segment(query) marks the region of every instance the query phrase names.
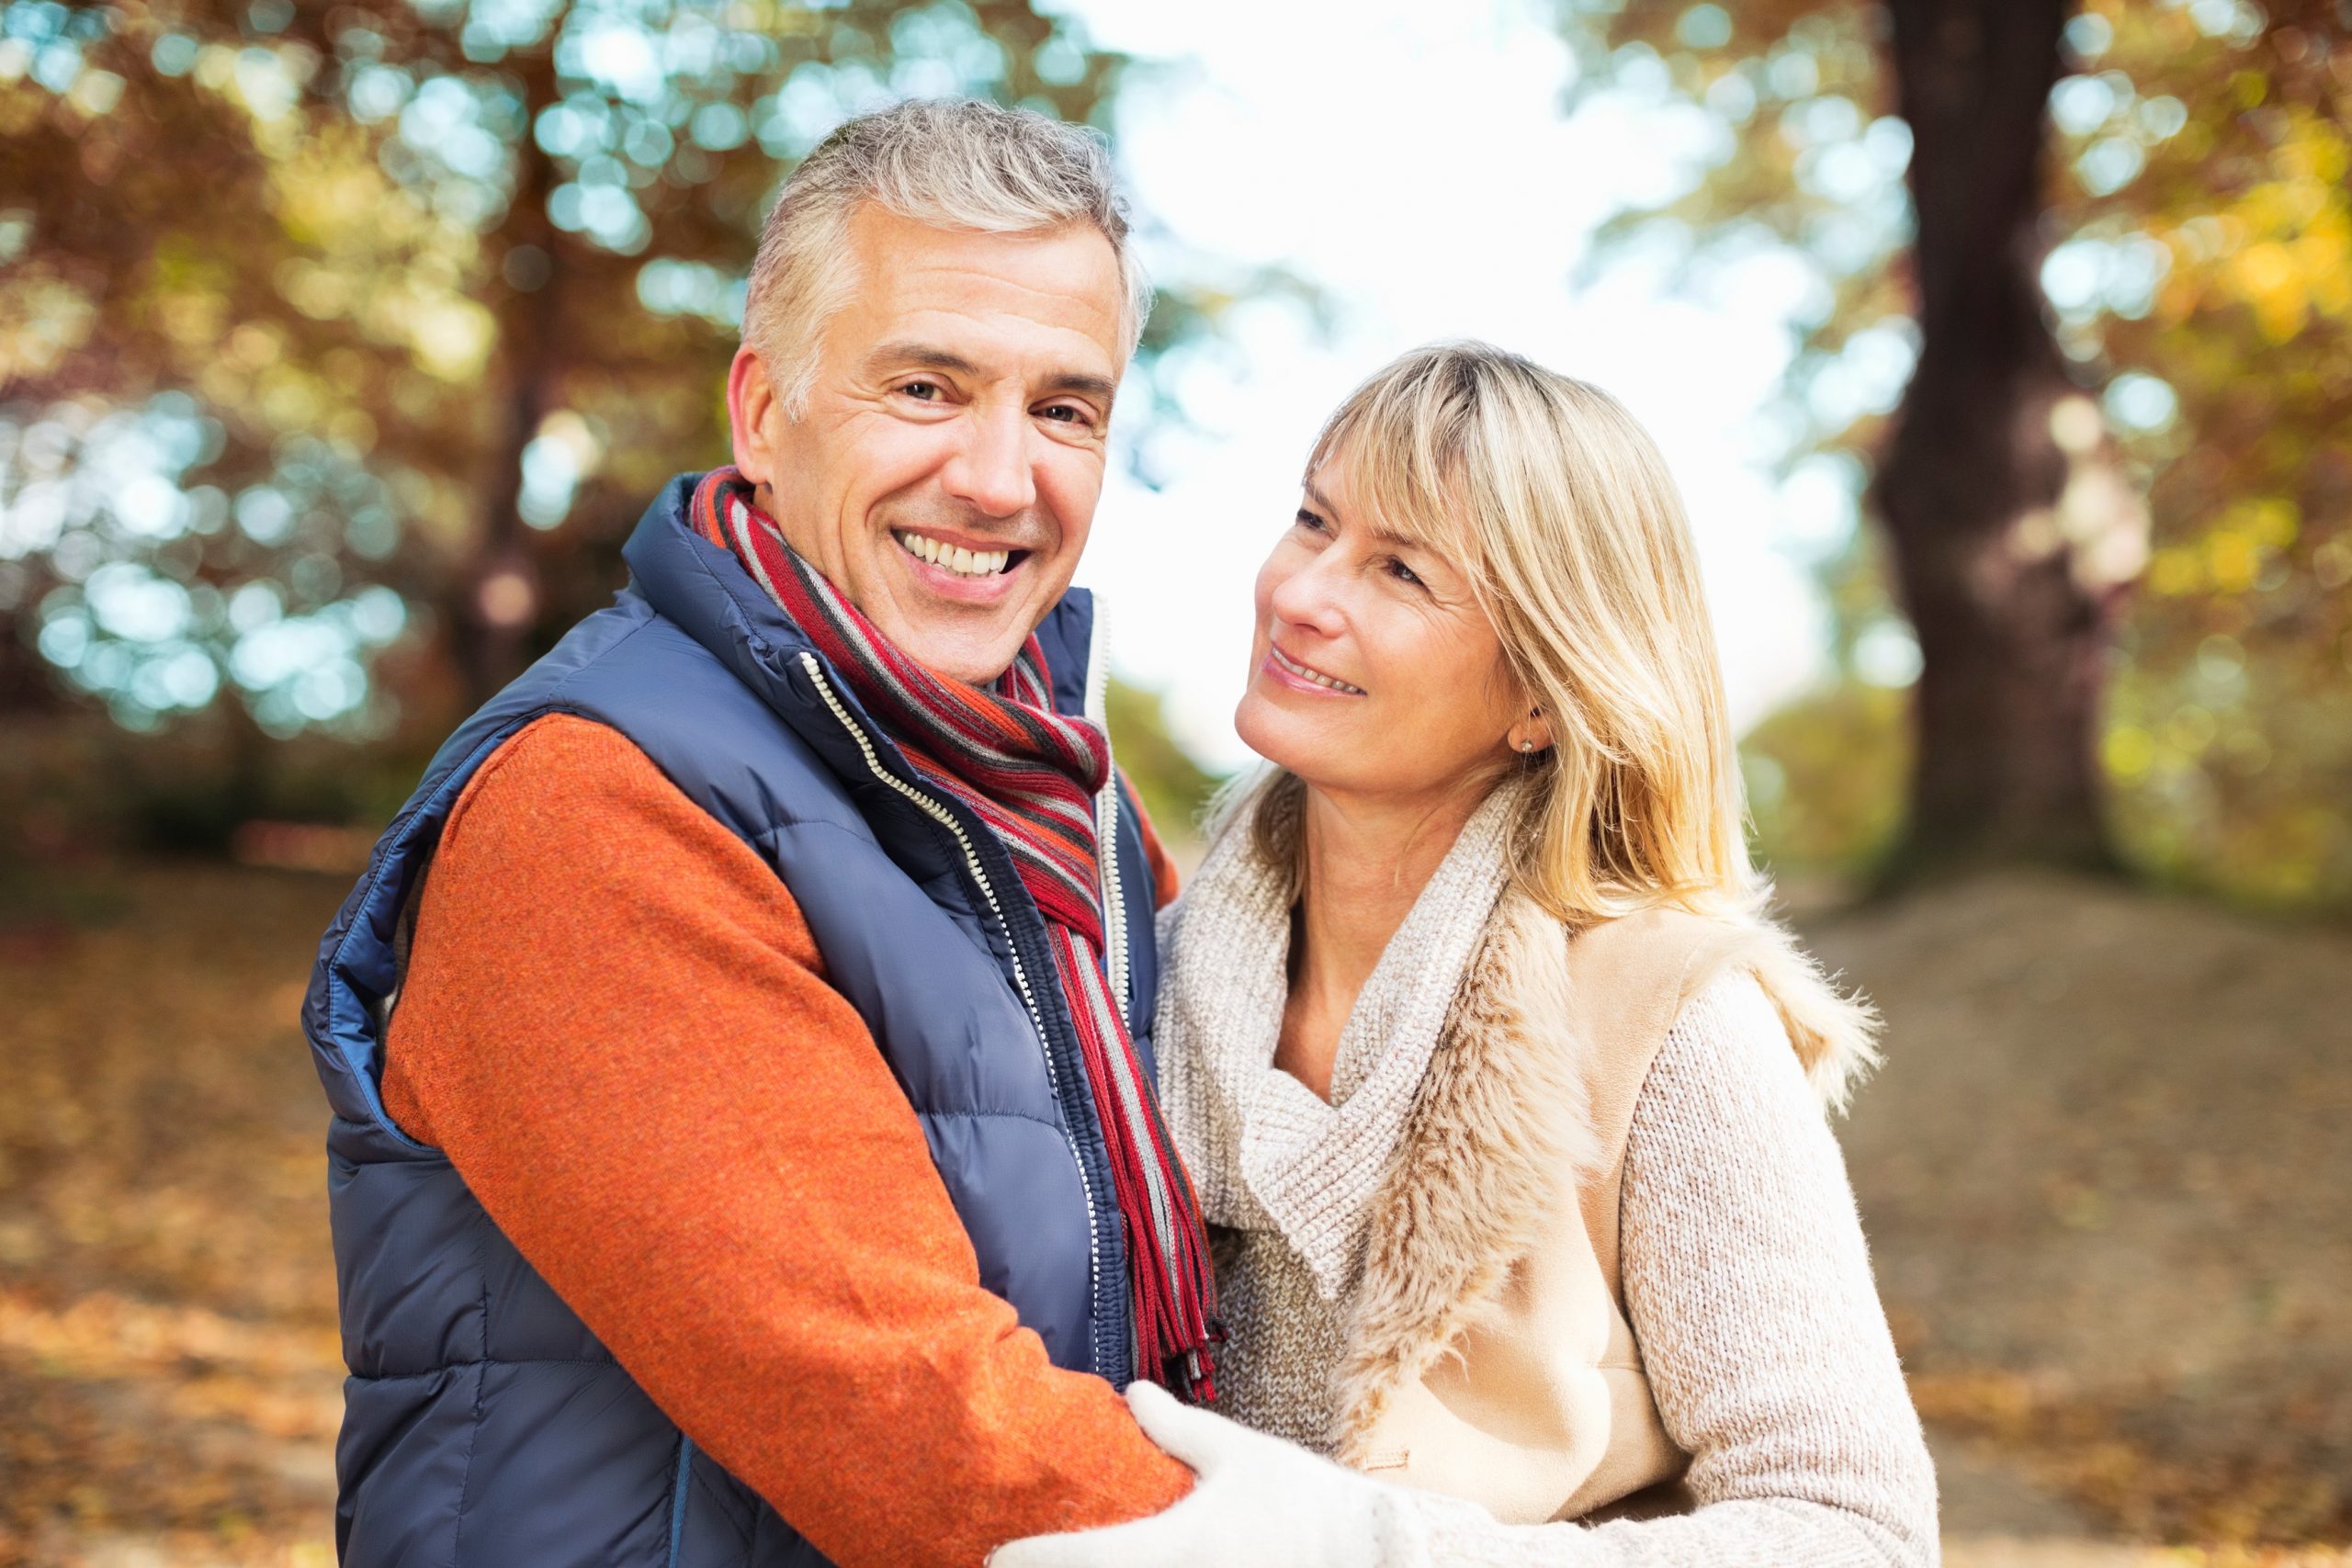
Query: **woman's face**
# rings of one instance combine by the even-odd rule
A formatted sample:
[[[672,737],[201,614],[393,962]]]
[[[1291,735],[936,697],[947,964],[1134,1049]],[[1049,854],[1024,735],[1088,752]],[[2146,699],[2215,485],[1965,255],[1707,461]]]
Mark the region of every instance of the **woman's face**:
[[[1504,769],[1519,739],[1545,743],[1507,665],[1499,640],[1460,568],[1436,552],[1383,531],[1382,520],[1352,503],[1344,452],[1325,462],[1306,486],[1298,512],[1257,575],[1251,676],[1235,717],[1239,735],[1255,751],[1326,793],[1402,800],[1482,786]]]

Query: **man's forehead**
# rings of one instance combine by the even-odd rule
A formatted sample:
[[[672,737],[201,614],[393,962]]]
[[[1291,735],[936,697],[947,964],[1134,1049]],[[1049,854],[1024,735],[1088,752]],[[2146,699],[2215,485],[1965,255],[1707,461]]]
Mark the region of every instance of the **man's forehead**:
[[[891,344],[961,355],[969,360],[1000,357],[1004,349],[1035,350],[1052,341],[1054,357],[1093,361],[1070,367],[1087,373],[1114,372],[1123,355],[1124,280],[1109,241],[1090,225],[1074,224],[1035,233],[1002,234],[939,229],[868,206],[853,219],[852,240],[857,259],[854,293],[842,316],[854,319],[871,347],[861,345],[860,357]]]

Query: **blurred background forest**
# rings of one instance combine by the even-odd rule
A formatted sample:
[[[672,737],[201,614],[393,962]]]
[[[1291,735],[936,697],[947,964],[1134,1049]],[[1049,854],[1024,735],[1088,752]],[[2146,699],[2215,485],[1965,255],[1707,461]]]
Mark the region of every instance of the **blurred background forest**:
[[[1760,255],[1804,279],[1785,377],[1754,421],[1781,483],[1856,520],[1808,557],[1830,604],[1826,673],[1744,737],[1756,837],[1809,938],[1888,1010],[1892,1061],[1844,1131],[1891,1310],[1943,1464],[1954,1562],[2342,1561],[2352,1514],[2352,9],[2338,0],[1762,0],[1756,4],[1564,1],[1540,16],[1575,62],[1561,116],[1604,98],[1638,102],[1691,152],[1677,188],[1617,210],[1558,281],[1578,291],[1640,264],[1697,295]],[[618,544],[663,479],[726,457],[721,388],[759,223],[782,175],[846,113],[898,95],[978,93],[1108,129],[1154,78],[1057,7],[1025,0],[0,0],[0,1562],[326,1562],[339,1371],[320,1178],[321,1107],[293,1022],[311,942],[440,736],[618,584]],[[1221,263],[1162,236],[1159,306],[1122,405],[1129,471],[1152,485],[1200,450],[1184,389],[1253,306],[1324,311],[1315,281],[1285,266]],[[1116,741],[1161,822],[1180,836],[1214,784],[1146,685],[1117,685]]]

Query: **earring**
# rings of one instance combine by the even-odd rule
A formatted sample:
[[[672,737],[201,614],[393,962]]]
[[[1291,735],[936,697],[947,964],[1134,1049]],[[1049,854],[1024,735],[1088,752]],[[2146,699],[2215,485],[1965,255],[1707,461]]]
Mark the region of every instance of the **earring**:
[[[1521,739],[1518,743],[1517,750],[1523,754],[1532,752],[1534,749],[1534,743],[1530,739]]]

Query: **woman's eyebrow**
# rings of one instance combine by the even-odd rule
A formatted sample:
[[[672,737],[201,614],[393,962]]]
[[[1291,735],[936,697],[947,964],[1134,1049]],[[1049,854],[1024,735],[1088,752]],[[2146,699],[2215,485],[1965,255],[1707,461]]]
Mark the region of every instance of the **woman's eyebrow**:
[[[1424,540],[1375,525],[1367,531],[1374,542],[1395,548],[1410,548],[1426,551],[1428,547]],[[1303,488],[1309,500],[1330,520],[1339,523],[1338,509],[1329,497],[1309,479],[1303,482]]]

